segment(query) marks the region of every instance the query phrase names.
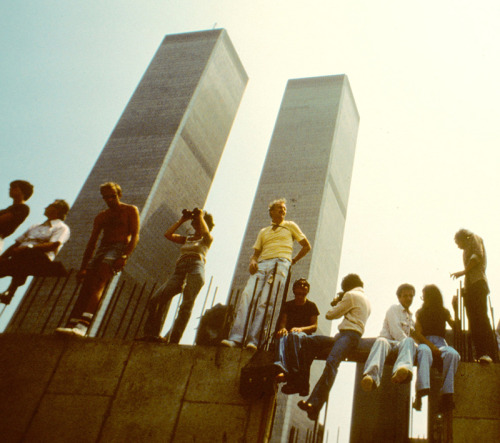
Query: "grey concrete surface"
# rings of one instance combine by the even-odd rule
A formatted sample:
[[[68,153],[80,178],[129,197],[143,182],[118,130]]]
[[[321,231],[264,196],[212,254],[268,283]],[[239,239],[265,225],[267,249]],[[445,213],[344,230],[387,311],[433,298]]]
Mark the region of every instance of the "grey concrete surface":
[[[274,396],[249,402],[239,395],[239,375],[241,368],[251,357],[250,351],[211,347],[196,347],[127,341],[10,333],[0,335],[0,426],[2,443],[27,442],[125,442],[212,442],[217,441],[258,443],[270,428]]]

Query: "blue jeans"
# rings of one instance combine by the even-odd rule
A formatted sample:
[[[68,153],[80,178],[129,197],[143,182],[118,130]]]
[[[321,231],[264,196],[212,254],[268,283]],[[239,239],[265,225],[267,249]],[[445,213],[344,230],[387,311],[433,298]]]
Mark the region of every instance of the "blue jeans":
[[[393,340],[389,340],[383,337],[378,337],[372,347],[364,368],[364,372],[363,375],[370,375],[378,388],[383,372],[385,361],[389,353],[396,352],[397,350],[398,355],[395,363],[393,367],[393,373],[395,373],[398,369],[403,367],[411,370],[412,372],[416,349],[416,345],[413,339],[408,337],[400,341]]]
[[[149,314],[144,327],[144,332],[146,335],[159,336],[166,318],[171,299],[182,291],[183,295],[182,300],[178,313],[171,330],[170,339],[170,343],[178,343],[188,323],[195,300],[204,283],[204,263],[200,258],[193,256],[187,256],[179,260],[176,265],[175,271],[168,281],[162,285],[151,298],[148,305]]]
[[[308,342],[303,345],[308,348],[309,359],[314,351],[325,346],[333,341],[333,346],[326,360],[325,367],[321,376],[314,388],[307,402],[311,404],[315,410],[319,412],[328,398],[331,389],[334,383],[340,363],[346,358],[349,352],[356,348],[361,337],[361,333],[351,330],[342,330],[333,337],[317,336],[312,336]]]
[[[302,355],[301,350],[308,336],[305,332],[290,332],[285,336],[281,337],[276,347],[275,360],[275,365],[279,366],[287,376],[287,384],[295,386],[302,386],[308,389],[309,383],[309,379],[310,363],[304,362],[300,355]]]
[[[251,275],[243,292],[237,308],[236,317],[233,326],[229,335],[229,339],[238,343],[244,343],[245,326],[247,326],[246,342],[258,345],[260,333],[263,327],[267,327],[266,320],[271,315],[277,294],[278,287],[283,291],[283,286],[287,276],[289,267],[291,262],[283,258],[276,258],[274,259],[264,260],[258,263],[258,271],[253,275]],[[274,283],[271,281],[276,263],[278,264]],[[270,299],[269,292],[272,284],[273,289]],[[255,289],[255,299],[252,306],[252,298]],[[266,313],[266,308],[269,299],[269,306]],[[255,305],[255,310],[250,308]]]
[[[441,389],[441,394],[449,394],[454,392],[454,376],[457,370],[460,359],[460,356],[456,350],[448,345],[443,337],[437,336],[426,336],[427,339],[439,348],[443,362],[443,374],[444,378],[443,385]],[[420,344],[417,349],[418,368],[417,373],[416,390],[418,391],[430,388],[430,370],[433,360],[433,356],[430,348],[425,344]]]

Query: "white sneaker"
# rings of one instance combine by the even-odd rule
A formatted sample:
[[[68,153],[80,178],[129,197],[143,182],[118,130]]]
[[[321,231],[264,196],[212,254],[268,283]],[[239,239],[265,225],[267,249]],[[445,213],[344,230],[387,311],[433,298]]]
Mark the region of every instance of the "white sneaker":
[[[56,332],[57,333],[65,335],[75,335],[83,337],[86,335],[88,329],[85,325],[79,324],[78,323],[75,327],[71,328],[64,327],[60,327],[55,330]]]
[[[237,343],[234,341],[226,339],[225,339],[221,341],[221,343],[222,345],[228,347],[233,348],[237,346]]]
[[[57,327],[59,328],[56,328],[55,332],[60,334],[69,335],[73,335],[73,328],[61,327]]]
[[[88,327],[80,323],[73,328],[73,334],[76,335],[84,337],[87,333]]]
[[[487,355],[482,355],[478,360],[480,364],[484,365],[488,365],[492,363],[493,362],[491,357]]]
[[[257,345],[251,342],[246,344],[245,348],[251,350],[257,350]]]

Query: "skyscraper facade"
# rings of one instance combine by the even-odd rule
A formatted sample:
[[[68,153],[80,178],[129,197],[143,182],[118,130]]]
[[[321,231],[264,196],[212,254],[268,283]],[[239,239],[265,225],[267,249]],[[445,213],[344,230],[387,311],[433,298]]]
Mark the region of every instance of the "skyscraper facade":
[[[215,174],[248,79],[247,75],[225,30],[214,30],[166,36],[137,87],[78,196],[66,220],[71,229],[71,240],[62,250],[58,257],[68,269],[78,268],[97,213],[105,208],[99,192],[99,184],[110,181],[119,183],[123,190],[122,200],[139,208],[141,223],[140,241],[124,270],[112,286],[124,281],[129,284],[162,281],[174,266],[179,250],[162,236],[166,228],[179,218],[182,208],[203,207]],[[9,326],[10,330],[23,330],[30,332],[50,331],[64,320],[72,295],[71,287],[67,288],[59,299],[50,300],[42,287],[36,298],[26,295]],[[121,319],[126,306],[138,302],[127,297],[121,297],[114,308],[114,317]],[[117,332],[118,325],[111,319],[109,335],[126,338],[123,334]],[[141,320],[132,315],[125,322],[134,325]],[[23,318],[23,326],[19,327],[19,318]],[[139,308],[136,317],[142,312]]]
[[[344,74],[313,78],[293,79],[288,82],[281,105],[249,219],[232,283],[233,290],[242,289],[248,277],[248,264],[254,242],[260,229],[269,224],[268,203],[277,198],[287,198],[287,219],[297,222],[312,245],[312,251],[292,268],[292,281],[300,277],[306,277],[311,284],[310,299],[317,304],[320,312],[318,333],[329,335],[331,322],[323,318],[337,289],[337,282],[359,121],[359,116],[348,80]],[[280,395],[276,422],[277,432],[273,432],[273,441],[287,441],[290,426],[302,427],[303,423],[291,411],[289,398]]]

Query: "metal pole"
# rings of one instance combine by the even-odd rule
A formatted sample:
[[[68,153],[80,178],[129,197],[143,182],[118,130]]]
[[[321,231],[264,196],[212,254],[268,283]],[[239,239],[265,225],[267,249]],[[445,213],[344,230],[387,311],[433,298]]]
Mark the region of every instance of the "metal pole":
[[[201,311],[200,318],[203,316],[205,310],[206,304],[209,294],[213,280],[213,276],[211,276],[210,281],[205,298],[203,306]]]
[[[215,302],[216,296],[219,288],[220,287],[216,286],[214,293],[213,299],[212,300],[211,307],[213,307]]]
[[[262,338],[264,328],[266,324],[266,320],[270,301],[273,292],[275,280],[277,269],[278,263],[276,263],[274,269],[273,273],[273,277],[269,290],[267,299],[263,318],[259,335],[258,344],[258,346],[260,346]],[[265,282],[264,285],[266,284]]]
[[[243,338],[242,345],[245,342],[248,328],[250,320],[250,318],[254,304],[254,300],[256,295],[258,283],[259,283],[259,278],[257,278],[255,283],[253,292],[252,297],[248,311],[243,334]],[[253,311],[253,314],[255,314],[255,311]],[[253,320],[253,316],[252,316],[252,322]]]

